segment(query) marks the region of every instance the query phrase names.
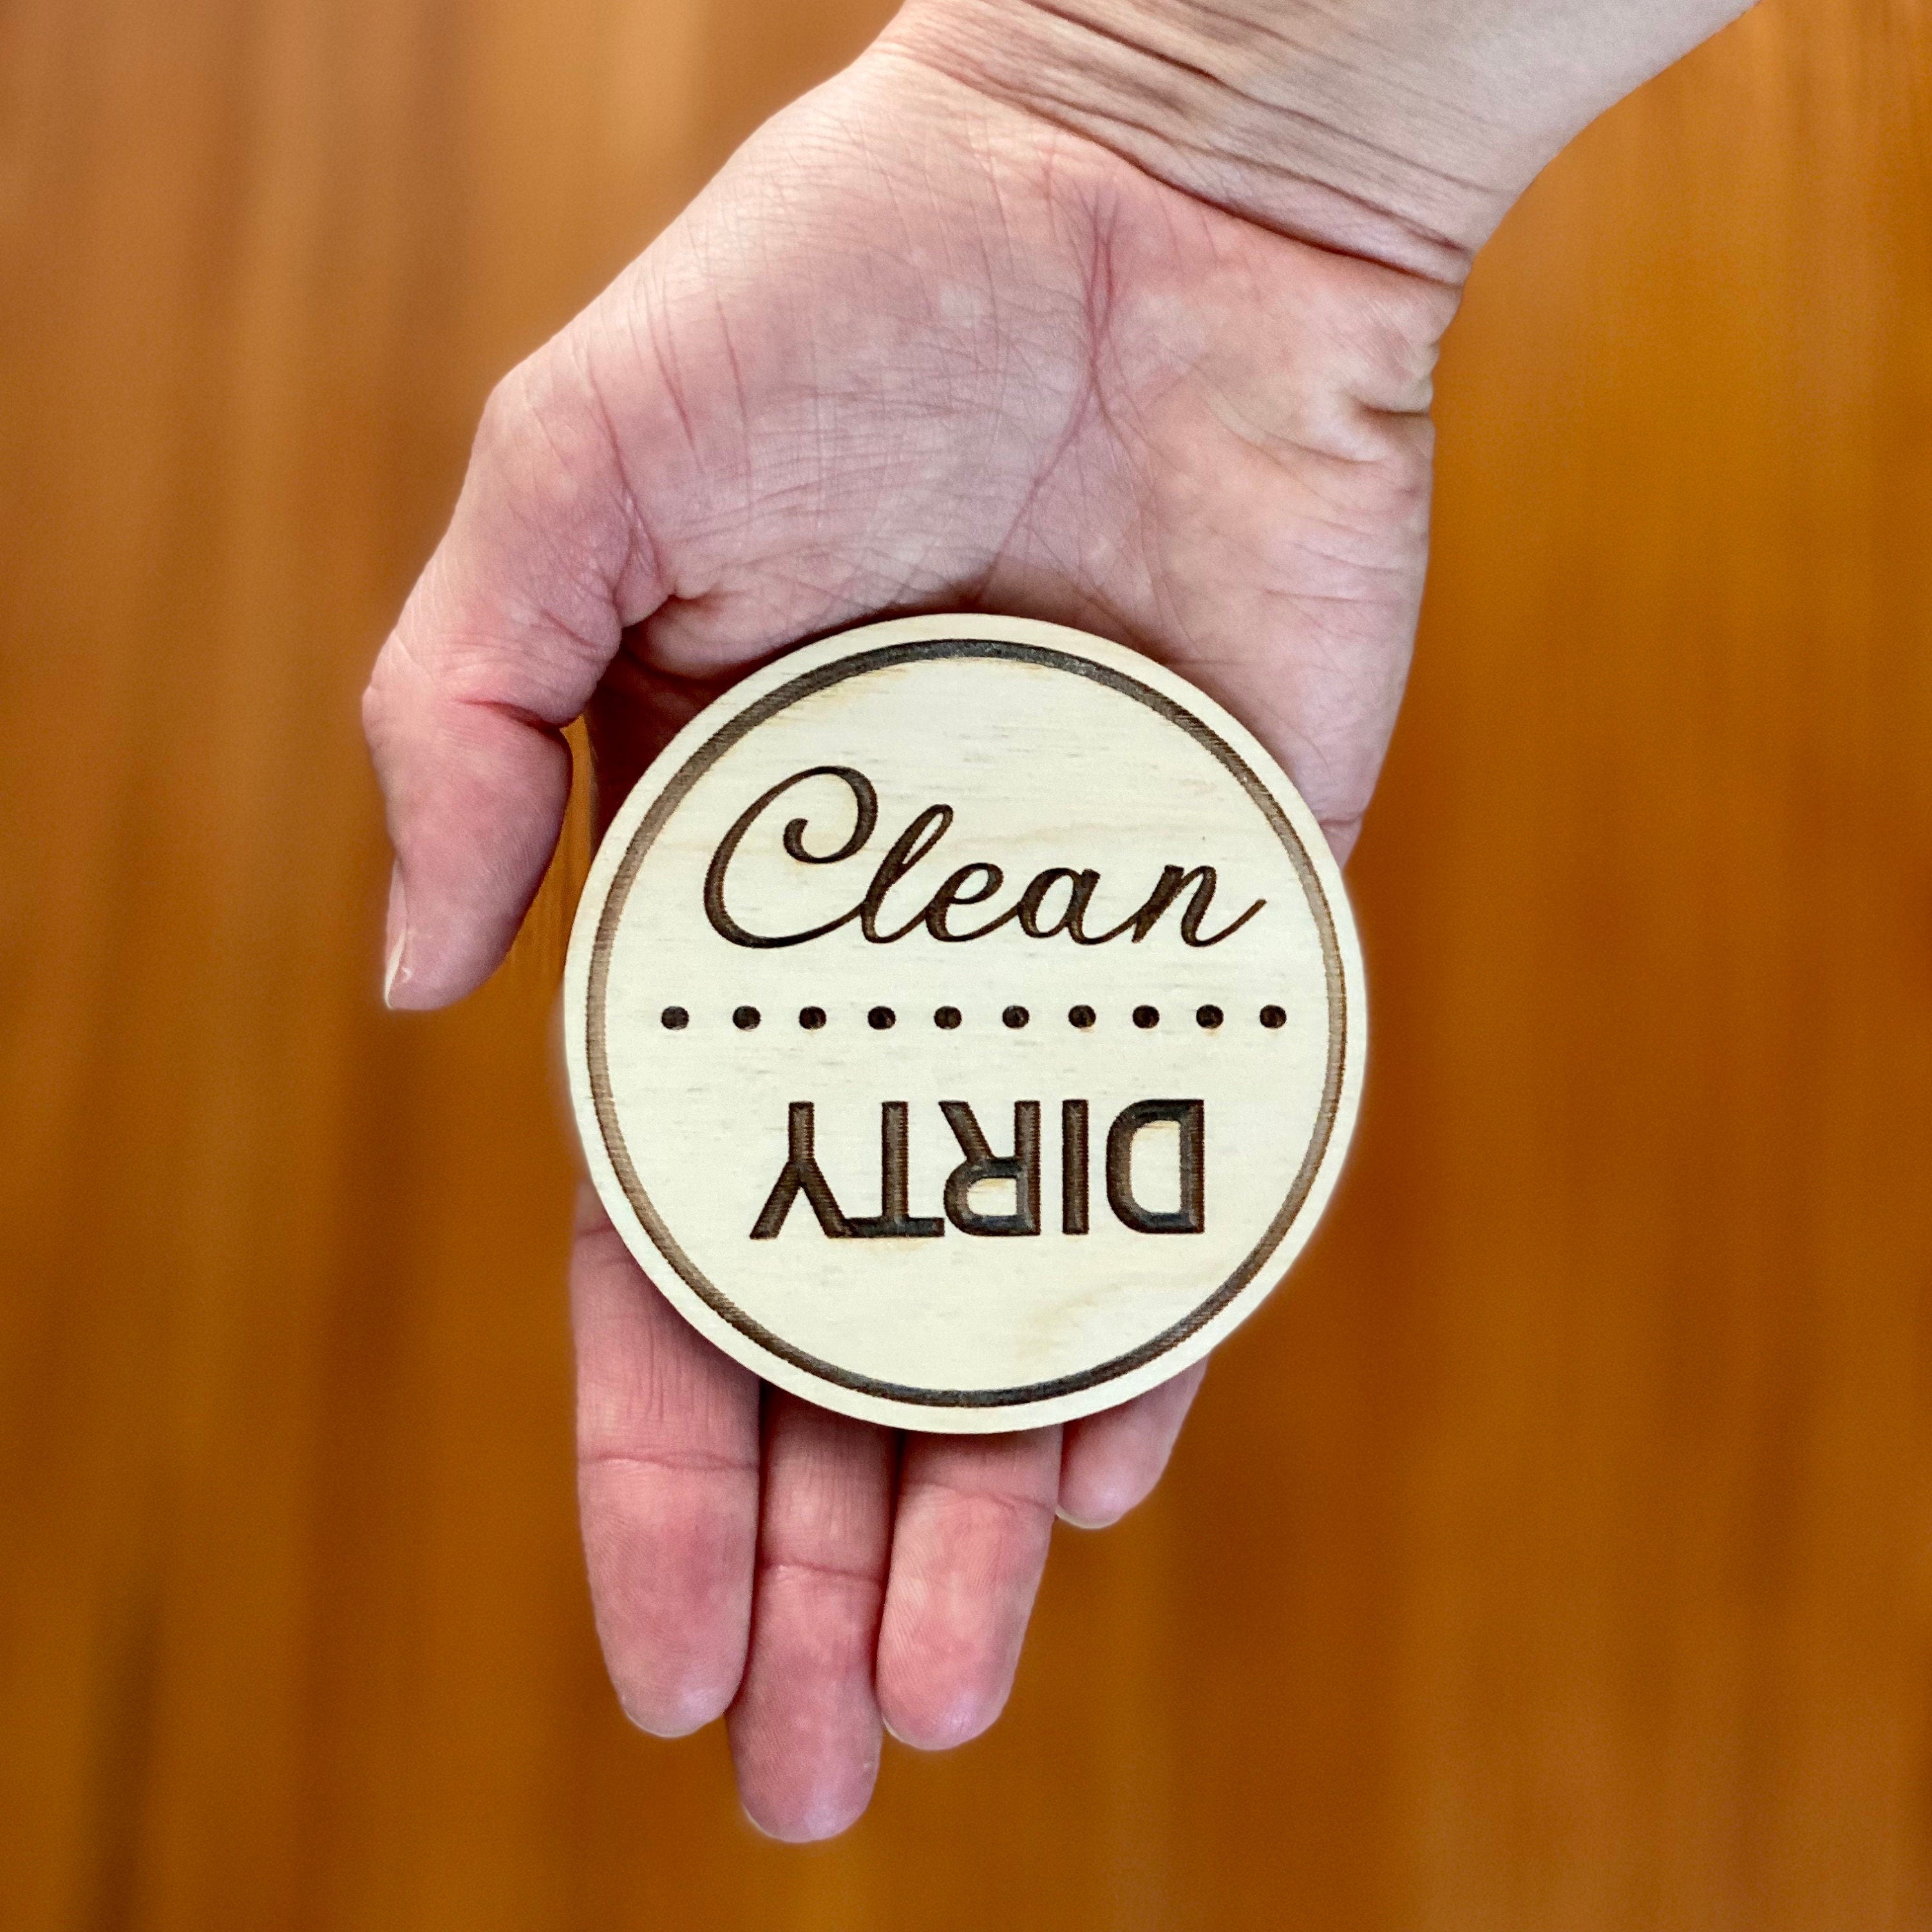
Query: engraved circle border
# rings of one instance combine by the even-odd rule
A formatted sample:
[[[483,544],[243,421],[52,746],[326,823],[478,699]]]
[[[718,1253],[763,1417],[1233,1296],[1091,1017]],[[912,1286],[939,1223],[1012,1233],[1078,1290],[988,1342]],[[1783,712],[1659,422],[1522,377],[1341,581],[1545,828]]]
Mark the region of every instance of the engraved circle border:
[[[1331,907],[1298,831],[1246,761],[1206,722],[1165,694],[1107,664],[1053,647],[993,638],[927,639],[871,649],[838,658],[781,685],[728,720],[688,757],[641,819],[610,881],[592,943],[586,999],[586,1061],[601,1137],[627,1199],[658,1252],[712,1310],[756,1346],[804,1372],[851,1391],[922,1408],[988,1408],[1023,1406],[1077,1393],[1132,1372],[1174,1348],[1210,1321],[1252,1281],[1292,1228],[1324,1160],[1340,1104],[1348,1047],[1347,986]],[[848,679],[916,661],[964,658],[1026,662],[1099,682],[1142,704],[1189,734],[1238,780],[1287,850],[1317,926],[1322,952],[1329,1015],[1329,1039],[1323,1091],[1310,1144],[1282,1207],[1262,1238],[1231,1274],[1189,1313],[1146,1342],[1093,1368],[1034,1384],[990,1389],[940,1389],[897,1383],[842,1368],[791,1344],[738,1306],[686,1255],[656,1210],[634,1169],[620,1126],[608,1068],[605,1010],[610,958],[627,896],[656,836],[699,778],[736,742],[782,710]]]

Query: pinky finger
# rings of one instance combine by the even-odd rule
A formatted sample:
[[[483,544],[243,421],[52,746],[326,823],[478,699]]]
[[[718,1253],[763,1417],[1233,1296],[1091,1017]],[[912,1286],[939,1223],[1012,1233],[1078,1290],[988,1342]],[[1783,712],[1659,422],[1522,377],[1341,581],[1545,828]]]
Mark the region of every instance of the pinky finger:
[[[1203,1361],[1119,1407],[1082,1418],[1065,1428],[1059,1488],[1058,1514],[1076,1527],[1096,1529],[1114,1523],[1149,1495],[1162,1473],[1206,1368]]]

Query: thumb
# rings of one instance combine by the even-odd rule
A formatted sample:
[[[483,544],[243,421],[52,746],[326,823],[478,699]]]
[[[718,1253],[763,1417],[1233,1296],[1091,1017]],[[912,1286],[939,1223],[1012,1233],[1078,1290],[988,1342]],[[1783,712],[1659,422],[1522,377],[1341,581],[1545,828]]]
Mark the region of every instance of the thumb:
[[[462,997],[484,980],[507,951],[553,854],[568,798],[571,761],[561,728],[580,712],[619,646],[625,627],[652,614],[667,593],[579,340],[566,334],[539,352],[502,382],[486,406],[453,519],[380,655],[363,701],[363,724],[385,800],[397,864],[392,890],[384,997],[394,1007],[431,1009]]]

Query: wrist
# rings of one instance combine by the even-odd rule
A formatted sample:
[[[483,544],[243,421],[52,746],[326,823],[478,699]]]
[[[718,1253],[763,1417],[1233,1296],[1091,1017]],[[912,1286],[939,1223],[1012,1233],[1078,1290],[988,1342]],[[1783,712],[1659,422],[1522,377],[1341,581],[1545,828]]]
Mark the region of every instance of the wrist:
[[[911,0],[889,32],[902,51],[1110,148],[1168,184],[1236,214],[1302,239],[1460,286],[1474,253],[1539,169],[1594,115],[1741,10],[1743,0]]]

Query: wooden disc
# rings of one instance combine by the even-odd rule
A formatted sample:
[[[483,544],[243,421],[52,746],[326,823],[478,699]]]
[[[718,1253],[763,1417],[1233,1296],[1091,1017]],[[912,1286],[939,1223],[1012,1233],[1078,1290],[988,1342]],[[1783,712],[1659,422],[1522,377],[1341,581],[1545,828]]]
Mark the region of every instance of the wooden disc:
[[[594,1184],[622,1238],[658,1288],[718,1348],[767,1379],[832,1409],[905,1428],[982,1432],[1054,1422],[1119,1403],[1197,1360],[1256,1307],[1299,1251],[1330,1192],[1354,1120],[1365,1045],[1360,957],[1340,874],[1312,816],[1268,753],[1220,707],[1146,658],[1078,632],[1014,619],[946,616],[877,624],[797,651],[747,678],[678,734],[626,801],[598,854],[577,919],[566,975],[566,1025],[572,1096]]]

